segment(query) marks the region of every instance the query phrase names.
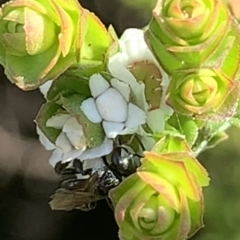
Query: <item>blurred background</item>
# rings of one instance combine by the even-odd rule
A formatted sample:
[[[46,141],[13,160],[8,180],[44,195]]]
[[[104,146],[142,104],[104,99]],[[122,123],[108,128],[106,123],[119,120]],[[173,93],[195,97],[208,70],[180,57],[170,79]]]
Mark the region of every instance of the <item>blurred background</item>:
[[[39,91],[23,92],[6,80],[2,67],[0,69],[0,174],[0,240],[73,240],[77,239],[86,240],[108,239],[117,240],[117,228],[112,211],[105,202],[100,202],[95,210],[89,212],[73,211],[69,212],[59,211],[51,211],[48,203],[51,195],[58,186],[59,179],[48,164],[49,153],[45,151],[38,141],[35,129],[34,119],[40,106],[44,101]],[[196,240],[240,240],[240,129],[229,129],[230,139],[222,143],[214,149],[209,150],[200,155],[199,159],[208,170],[211,177],[211,186],[204,190],[206,203],[205,222],[206,227],[191,239]],[[151,16],[151,10],[155,4],[155,0],[137,0],[133,1],[121,0],[80,0],[81,4],[98,15],[105,25],[113,24],[120,36],[125,29],[131,27],[144,27],[148,22]],[[239,14],[240,7],[235,4],[234,11]]]

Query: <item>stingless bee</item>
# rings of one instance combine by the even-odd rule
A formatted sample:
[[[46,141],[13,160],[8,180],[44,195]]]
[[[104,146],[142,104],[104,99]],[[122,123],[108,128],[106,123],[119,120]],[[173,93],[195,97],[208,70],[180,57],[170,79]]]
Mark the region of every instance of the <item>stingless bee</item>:
[[[98,200],[106,199],[111,208],[111,204],[108,195],[109,190],[118,186],[122,180],[135,172],[137,168],[141,165],[140,160],[142,156],[134,151],[130,146],[124,144],[123,145],[119,139],[115,143],[113,150],[109,155],[101,157],[102,166],[95,171],[91,168],[84,169],[82,161],[78,159],[75,159],[71,162],[62,163],[60,162],[55,165],[55,172],[62,176],[71,176],[61,182],[60,188],[56,190],[55,194],[51,197],[52,199],[50,205],[53,210],[64,210],[68,211],[74,209],[79,209],[84,211],[88,211],[95,208]],[[142,144],[141,146],[141,152],[143,149]],[[80,174],[81,178],[76,177]],[[92,159],[93,163],[96,160]],[[85,161],[91,161],[90,159]]]
[[[69,163],[67,164],[63,163],[63,164],[60,163],[55,166],[56,171],[62,175],[67,175],[69,174],[73,176],[61,182],[61,185],[51,197],[50,205],[53,210],[64,210],[69,211],[75,209],[79,209],[83,211],[88,211],[94,209],[96,206],[97,201],[104,199],[108,200],[108,194],[109,190],[115,187],[119,184],[119,180],[112,171],[105,166],[105,169],[100,169],[94,172],[90,169],[83,170],[83,166],[81,161],[79,159],[75,159],[72,164],[72,167],[68,168]],[[84,178],[78,179],[76,175],[80,173]]]
[[[137,168],[141,165],[140,161],[143,156],[135,152],[132,147],[128,146],[130,145],[129,143],[125,144],[122,143],[120,139],[117,139],[119,140],[115,142],[115,145],[113,151],[108,155],[103,157],[103,160],[106,165],[110,169],[115,173],[119,180],[122,180],[123,177],[127,177],[135,172]],[[144,147],[138,138],[134,138],[138,141],[137,142],[140,147],[140,151],[143,152],[144,148]],[[129,142],[131,143],[134,139],[133,137]]]

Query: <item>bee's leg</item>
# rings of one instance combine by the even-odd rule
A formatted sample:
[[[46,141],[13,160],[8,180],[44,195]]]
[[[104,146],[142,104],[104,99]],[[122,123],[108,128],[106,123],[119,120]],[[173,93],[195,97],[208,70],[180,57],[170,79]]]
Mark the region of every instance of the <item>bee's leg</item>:
[[[62,175],[63,173],[66,169],[66,168],[69,164],[69,162],[61,163],[63,162],[57,162],[54,168],[55,172],[59,175]]]
[[[141,158],[145,157],[139,154],[136,153],[131,156],[133,157],[135,156]]]
[[[73,166],[77,174],[78,173],[79,173],[83,175],[90,175],[92,174],[92,170],[91,168],[84,170],[83,169],[83,165],[82,161],[78,159],[74,159],[73,162]]]
[[[81,179],[69,179],[62,181],[61,186],[61,188],[63,188],[68,190],[72,190],[76,188],[80,189],[81,190],[79,186],[78,186],[80,182],[81,184]]]
[[[113,165],[109,164],[109,162],[107,160],[106,156],[103,156],[102,158],[104,163],[109,170],[111,170],[120,182],[122,181],[122,176]],[[107,172],[106,170],[102,177],[104,177],[107,173]]]
[[[137,135],[135,135],[136,139],[138,142],[143,152],[144,150],[145,152],[145,148],[143,144]]]
[[[84,211],[89,211],[95,209],[97,205],[97,202],[96,201],[92,202],[82,205],[76,208],[81,210]]]
[[[111,200],[107,197],[106,196],[106,200],[109,207],[113,210],[114,210],[113,204],[112,204]]]

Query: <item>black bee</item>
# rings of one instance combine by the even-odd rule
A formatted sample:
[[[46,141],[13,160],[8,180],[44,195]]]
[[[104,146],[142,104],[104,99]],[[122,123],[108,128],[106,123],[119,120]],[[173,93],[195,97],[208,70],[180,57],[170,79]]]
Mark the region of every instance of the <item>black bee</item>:
[[[113,150],[108,156],[103,156],[103,160],[106,165],[104,169],[100,169],[93,173],[92,169],[83,169],[82,162],[78,159],[73,160],[72,165],[69,163],[59,163],[55,165],[55,172],[63,176],[71,176],[71,177],[61,182],[61,186],[52,197],[50,204],[51,208],[55,210],[66,210],[79,209],[85,211],[87,211],[95,208],[98,200],[106,199],[111,207],[111,204],[108,197],[109,190],[116,187],[123,179],[123,178],[128,176],[135,172],[140,165],[140,160],[142,156],[134,152],[132,148],[117,141]],[[78,179],[75,174],[80,174],[87,178],[83,179]]]
[[[119,180],[111,170],[106,167],[105,169],[100,169],[93,173],[91,169],[83,170],[82,162],[76,158],[73,162],[72,167],[68,167],[70,163],[66,164],[65,163],[56,165],[55,171],[63,175],[74,174],[74,176],[61,182],[61,185],[59,189],[58,188],[52,197],[51,195],[52,201],[51,199],[50,205],[53,210],[65,210],[67,211],[75,209],[79,209],[83,211],[88,211],[94,209],[98,200],[106,199],[110,205],[108,198],[108,194],[109,190],[115,187],[119,184]],[[80,173],[84,176],[90,175],[85,179],[78,179],[75,174],[79,174]]]
[[[103,157],[104,162],[108,167],[108,168],[112,170],[118,178],[120,180],[122,180],[122,177],[126,177],[136,172],[136,170],[141,164],[140,159],[144,156],[142,156],[134,151],[130,146],[123,144],[121,144],[121,142],[118,138],[118,140],[115,144],[114,148],[111,154],[108,155]],[[138,141],[142,151],[145,149],[137,137],[136,140]]]

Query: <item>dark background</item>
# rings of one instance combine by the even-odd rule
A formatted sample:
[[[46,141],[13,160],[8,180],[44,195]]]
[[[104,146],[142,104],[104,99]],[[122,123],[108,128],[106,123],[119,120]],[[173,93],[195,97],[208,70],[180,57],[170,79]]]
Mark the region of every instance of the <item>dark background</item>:
[[[59,180],[48,163],[49,153],[45,151],[38,141],[35,131],[35,125],[33,121],[39,108],[44,101],[39,91],[23,92],[9,82],[6,78],[1,67],[0,76],[0,240],[73,240],[77,239],[86,240],[108,239],[113,240],[117,239],[117,228],[112,211],[105,202],[100,202],[95,210],[89,212],[73,211],[69,212],[59,211],[51,211],[48,205],[49,197],[58,186]],[[206,227],[195,236],[193,240],[240,240],[240,160],[240,131],[235,129],[230,130],[231,139],[221,144],[216,148],[208,151],[200,156],[201,163],[208,169],[212,179],[211,186],[205,190],[206,208],[205,221]],[[96,13],[106,25],[113,24],[119,35],[128,27],[142,27],[149,21],[153,0],[140,1],[144,5],[135,5],[129,6],[122,0],[80,0],[83,6]]]

